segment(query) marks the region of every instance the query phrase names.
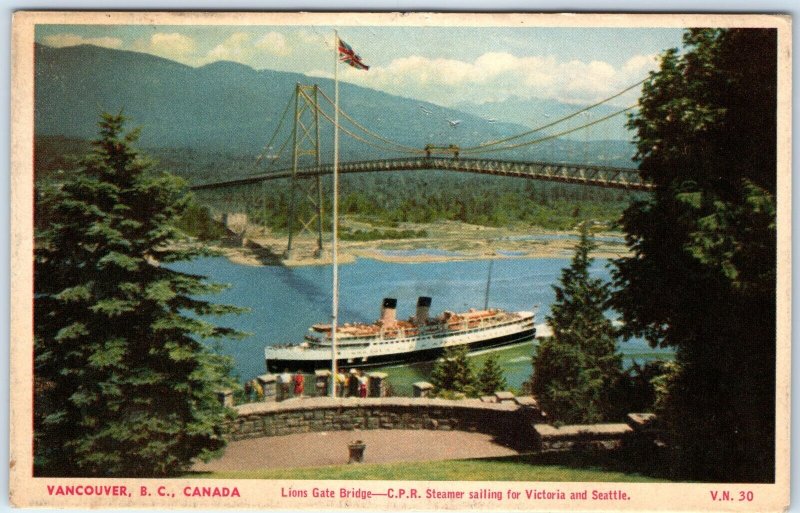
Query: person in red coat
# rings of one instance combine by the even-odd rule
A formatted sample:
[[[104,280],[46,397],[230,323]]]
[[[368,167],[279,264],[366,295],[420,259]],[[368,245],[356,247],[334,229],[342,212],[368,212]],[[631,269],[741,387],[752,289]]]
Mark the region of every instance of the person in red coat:
[[[366,399],[368,391],[368,379],[366,375],[365,376],[363,372],[359,372],[359,396]]]
[[[304,376],[299,369],[294,376],[294,393],[295,397],[299,397],[303,395],[304,389]]]

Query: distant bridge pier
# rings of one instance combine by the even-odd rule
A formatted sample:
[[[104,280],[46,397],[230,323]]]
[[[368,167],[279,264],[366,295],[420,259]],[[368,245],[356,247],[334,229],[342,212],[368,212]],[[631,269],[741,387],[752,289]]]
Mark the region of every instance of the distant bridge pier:
[[[386,138],[369,130],[340,109],[340,113],[358,130],[372,141],[342,127],[343,131],[352,138],[387,152],[387,157],[361,161],[339,162],[337,174],[397,171],[436,170],[482,174],[632,191],[650,192],[656,188],[639,169],[588,163],[584,152],[584,162],[572,162],[572,154],[560,155],[558,141],[565,135],[591,127],[635,108],[631,106],[574,128],[544,137],[504,144],[518,138],[532,135],[539,130],[529,131],[500,140],[469,147],[454,144],[444,145],[428,144],[423,148],[412,147]],[[284,259],[297,259],[298,238],[308,232],[315,241],[310,250],[317,257],[322,257],[324,210],[322,177],[333,173],[333,165],[321,163],[320,142],[320,115],[332,124],[336,122],[320,106],[320,97],[331,105],[335,103],[317,85],[298,84],[266,148],[269,153],[294,101],[294,119],[291,133],[292,151],[291,166],[266,172],[195,185],[190,188],[203,195],[205,201],[221,212],[246,212],[257,218],[262,207],[265,226],[269,218],[268,181],[290,178],[287,223],[288,236]],[[525,160],[509,160],[479,157],[486,153],[503,151],[544,142],[550,146],[549,157],[539,161]],[[287,137],[271,160],[273,164],[278,163],[289,142]],[[553,122],[550,126],[574,117],[580,111]],[[399,158],[387,158],[394,153],[407,154]],[[454,128],[461,121],[450,121]],[[619,94],[600,102],[605,103]],[[621,93],[636,87],[637,83]],[[584,142],[588,146],[588,134]],[[255,164],[263,158],[261,154]]]
[[[222,214],[222,222],[225,227],[232,232],[239,234],[244,232],[247,228],[248,218],[247,214],[243,212],[226,212]]]
[[[244,212],[223,212],[221,221],[227,230],[236,237],[238,243],[244,245],[246,240],[246,232],[248,224],[248,215]]]
[[[340,162],[338,172],[342,174],[377,172],[423,170],[427,169],[482,174],[631,191],[647,192],[654,190],[654,184],[642,178],[638,169],[613,167],[579,163],[507,161],[487,159],[443,157],[422,155],[418,157],[350,162]],[[215,205],[221,205],[221,210],[229,212],[241,211],[233,208],[233,197],[248,198],[257,187],[252,186],[282,179],[291,179],[292,192],[290,200],[289,233],[284,259],[290,260],[295,258],[295,226],[298,222],[301,227],[299,233],[316,231],[316,256],[321,256],[323,250],[322,235],[323,203],[322,198],[321,177],[332,173],[332,164],[319,164],[318,138],[312,150],[307,150],[316,162],[300,168],[298,161],[304,150],[298,145],[293,167],[264,174],[248,176],[192,186],[192,190],[204,195]],[[305,189],[303,196],[298,195],[304,185]]]

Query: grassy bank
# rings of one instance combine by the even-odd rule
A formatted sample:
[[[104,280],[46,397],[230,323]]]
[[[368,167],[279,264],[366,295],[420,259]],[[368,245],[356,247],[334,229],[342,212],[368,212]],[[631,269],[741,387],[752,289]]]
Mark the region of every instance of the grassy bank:
[[[238,479],[387,480],[473,481],[557,481],[620,482],[668,482],[663,479],[642,474],[629,469],[615,456],[584,456],[564,453],[524,455],[496,458],[413,463],[408,462],[376,465],[345,465],[303,468],[267,469],[260,470],[201,473],[193,473],[186,477]]]

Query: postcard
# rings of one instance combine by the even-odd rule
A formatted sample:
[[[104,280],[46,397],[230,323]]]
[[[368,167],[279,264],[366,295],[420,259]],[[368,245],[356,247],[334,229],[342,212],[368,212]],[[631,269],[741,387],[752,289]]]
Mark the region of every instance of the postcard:
[[[707,15],[368,13],[36,12],[17,12],[13,19],[12,158],[11,502],[19,507],[122,508],[605,511],[783,511],[789,502],[791,182],[791,19],[778,15]]]

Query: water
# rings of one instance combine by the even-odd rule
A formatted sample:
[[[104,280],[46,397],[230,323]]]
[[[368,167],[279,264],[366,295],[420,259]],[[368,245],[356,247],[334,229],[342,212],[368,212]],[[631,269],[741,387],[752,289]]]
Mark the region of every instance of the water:
[[[233,357],[237,374],[245,380],[265,372],[264,345],[301,341],[311,324],[329,321],[331,313],[331,266],[310,266],[289,268],[277,266],[258,267],[235,264],[221,256],[171,264],[171,269],[206,276],[213,282],[231,284],[228,289],[211,297],[211,301],[250,308],[250,313],[217,317],[212,322],[251,333],[250,337],[240,340],[221,340],[220,351]],[[483,308],[489,260],[412,263],[391,263],[359,258],[353,263],[340,266],[340,322],[371,322],[378,318],[382,297],[393,297],[398,299],[398,318],[408,318],[414,313],[418,296],[432,296],[431,314],[437,315],[444,310],[462,311],[470,307]],[[513,311],[528,310],[540,304],[537,323],[543,322],[554,299],[553,284],[558,282],[562,268],[569,264],[569,258],[526,259],[495,260],[492,271],[490,306]],[[531,374],[529,355],[532,349],[530,345],[499,354],[510,385],[517,387]],[[627,366],[633,360],[643,362],[665,351],[651,349],[644,341],[636,340],[619,344]],[[597,259],[591,269],[592,275],[606,279],[610,278],[606,260]],[[425,365],[402,371],[417,380],[425,376]]]

